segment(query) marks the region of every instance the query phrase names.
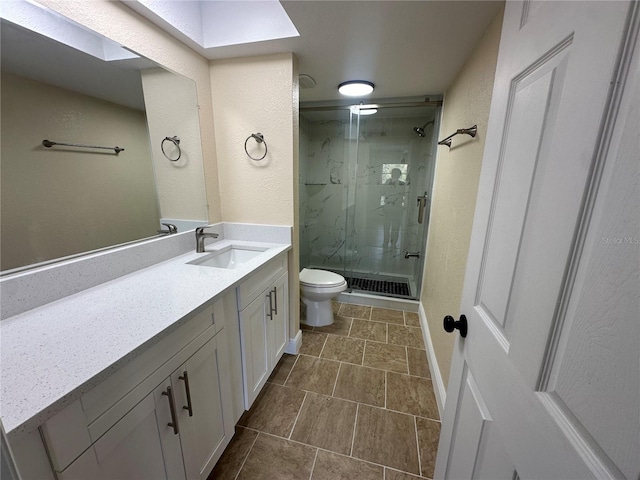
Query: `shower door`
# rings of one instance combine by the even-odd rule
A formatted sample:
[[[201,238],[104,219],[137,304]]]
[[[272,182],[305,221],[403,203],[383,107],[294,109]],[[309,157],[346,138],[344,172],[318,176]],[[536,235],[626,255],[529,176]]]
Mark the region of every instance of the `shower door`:
[[[353,290],[406,298],[419,298],[434,171],[436,142],[433,134],[439,108],[434,106],[378,109],[375,114],[365,116],[357,106],[352,108],[350,132],[358,139],[349,151],[349,193],[350,207],[347,217],[347,246],[353,253],[348,260],[347,273]],[[428,123],[421,136],[416,133],[416,128]]]
[[[300,267],[321,268],[339,273],[347,278],[351,291],[414,299],[419,297],[434,171],[436,139],[433,132],[438,123],[439,107],[422,105],[398,108],[379,108],[374,115],[364,116],[359,106],[330,109],[313,107],[301,108],[300,129]],[[418,197],[425,197],[422,223],[418,221]],[[416,133],[415,127],[424,126],[423,138]]]

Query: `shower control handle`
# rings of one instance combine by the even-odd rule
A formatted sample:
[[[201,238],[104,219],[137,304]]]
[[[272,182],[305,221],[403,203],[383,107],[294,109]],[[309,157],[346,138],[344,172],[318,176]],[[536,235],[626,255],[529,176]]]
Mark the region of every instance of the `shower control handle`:
[[[426,206],[427,196],[427,192],[425,191],[424,195],[420,196],[417,197],[418,215],[418,223],[422,225],[424,218],[424,211]]]

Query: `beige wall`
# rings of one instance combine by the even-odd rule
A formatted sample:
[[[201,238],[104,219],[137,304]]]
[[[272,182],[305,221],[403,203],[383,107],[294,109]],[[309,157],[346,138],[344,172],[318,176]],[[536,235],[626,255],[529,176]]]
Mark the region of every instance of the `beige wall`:
[[[210,65],[211,84],[220,186],[221,213],[223,221],[293,226],[294,249],[289,256],[290,268],[290,301],[292,318],[291,327],[292,336],[298,331],[299,316],[297,279],[298,266],[297,195],[296,188],[298,169],[297,137],[298,133],[298,106],[297,63],[292,53],[212,61]],[[245,152],[244,146],[246,138],[257,132],[262,133],[269,150],[263,161],[252,161]],[[263,150],[252,138],[246,144],[253,156],[261,157]]]
[[[203,168],[203,162],[195,85],[193,81],[160,68],[143,70],[141,74],[147,118],[161,217],[165,219],[198,220],[206,223],[208,217]],[[177,136],[180,140],[179,149],[171,142],[163,140],[167,137]],[[170,161],[163,152],[162,144],[167,155],[176,161]]]
[[[452,149],[440,146],[438,150],[437,164],[422,290],[420,299],[425,311],[437,362],[445,385],[447,385],[455,335],[444,332],[441,321],[446,314],[458,318],[471,232],[491,99],[503,14],[502,9],[496,17],[449,89],[445,92],[442,122],[439,137],[444,138],[458,129],[478,124],[478,134],[474,139],[464,136],[454,137]]]
[[[1,269],[5,270],[151,236],[157,232],[159,215],[145,116],[144,112],[11,74],[2,73],[2,155]],[[120,153],[63,147],[45,148],[40,143],[45,139],[61,142],[79,142],[93,145],[118,146],[126,149]]]
[[[211,82],[220,184],[222,215],[224,221],[281,225],[293,225],[294,218],[293,193],[294,170],[293,165],[293,54],[283,54],[215,61],[211,62]],[[251,160],[244,151],[244,144],[249,134],[261,132],[268,146],[267,157],[261,161]],[[262,146],[258,147],[253,139],[249,139],[247,145],[250,152],[259,158],[263,153]]]
[[[215,143],[213,133],[214,129],[208,61],[196,52],[120,2],[105,0],[80,1],[74,0],[38,0],[39,3],[103,35],[175,72],[190,78],[196,82],[202,147],[203,154],[209,221],[216,222],[221,220]],[[194,164],[193,168],[203,168]]]

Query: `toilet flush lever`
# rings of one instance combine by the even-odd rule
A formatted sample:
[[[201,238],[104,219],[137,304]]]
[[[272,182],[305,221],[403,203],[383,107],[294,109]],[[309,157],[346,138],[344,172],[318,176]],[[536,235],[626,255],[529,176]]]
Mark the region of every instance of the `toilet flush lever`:
[[[425,191],[424,195],[420,196],[417,197],[418,215],[418,223],[422,225],[424,218],[424,211],[426,206],[427,196],[427,191]]]

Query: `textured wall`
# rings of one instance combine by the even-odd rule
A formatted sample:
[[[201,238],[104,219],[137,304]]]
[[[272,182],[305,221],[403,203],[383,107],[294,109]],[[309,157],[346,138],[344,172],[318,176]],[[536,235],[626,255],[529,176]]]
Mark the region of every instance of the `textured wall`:
[[[103,35],[175,72],[190,78],[196,82],[199,111],[200,129],[203,154],[209,221],[216,222],[221,221],[215,146],[212,108],[208,61],[200,55],[120,2],[105,0],[80,1],[74,0],[38,0],[39,3]],[[203,166],[194,162],[192,167],[202,170]]]
[[[195,85],[193,81],[160,68],[141,71],[148,126],[161,214],[161,218],[207,221],[208,214],[206,201],[200,131],[199,127],[197,101]],[[167,136],[171,137],[176,136],[180,138],[179,151],[171,141],[164,141],[164,150],[171,159],[180,158],[174,162],[167,159],[162,150],[163,141]]]
[[[289,53],[275,55],[212,61],[210,69],[218,163],[223,221],[285,225],[294,225],[293,187],[293,56]],[[268,155],[261,161],[251,160],[244,151],[245,141],[250,134],[258,132],[262,133],[268,146]],[[264,152],[263,147],[250,138],[246,146],[254,157],[260,157]]]
[[[5,270],[151,236],[157,232],[159,216],[147,129],[144,112],[11,74],[2,73],[2,155],[1,269]],[[111,152],[62,147],[46,148],[39,144],[44,139],[61,142],[83,142],[94,145],[119,146],[126,149],[118,155]]]
[[[503,14],[502,9],[497,15],[476,48],[445,95],[442,121],[439,138],[444,138],[458,129],[478,124],[478,134],[475,139],[465,136],[453,137],[453,148],[439,147],[437,161],[435,182],[421,298],[425,311],[439,368],[445,384],[447,384],[455,336],[444,332],[441,321],[446,314],[458,317],[477,192],[492,93]]]
[[[298,161],[298,93],[296,61],[292,53],[214,61],[210,63],[211,84],[220,187],[222,221],[293,226],[293,250],[289,253],[290,268],[290,301],[292,317],[291,333],[295,334],[298,329],[298,210],[297,203]],[[263,133],[269,151],[262,161],[251,160],[244,151],[245,140],[253,133]],[[260,157],[265,151],[252,139],[248,139],[247,148],[254,157]]]

